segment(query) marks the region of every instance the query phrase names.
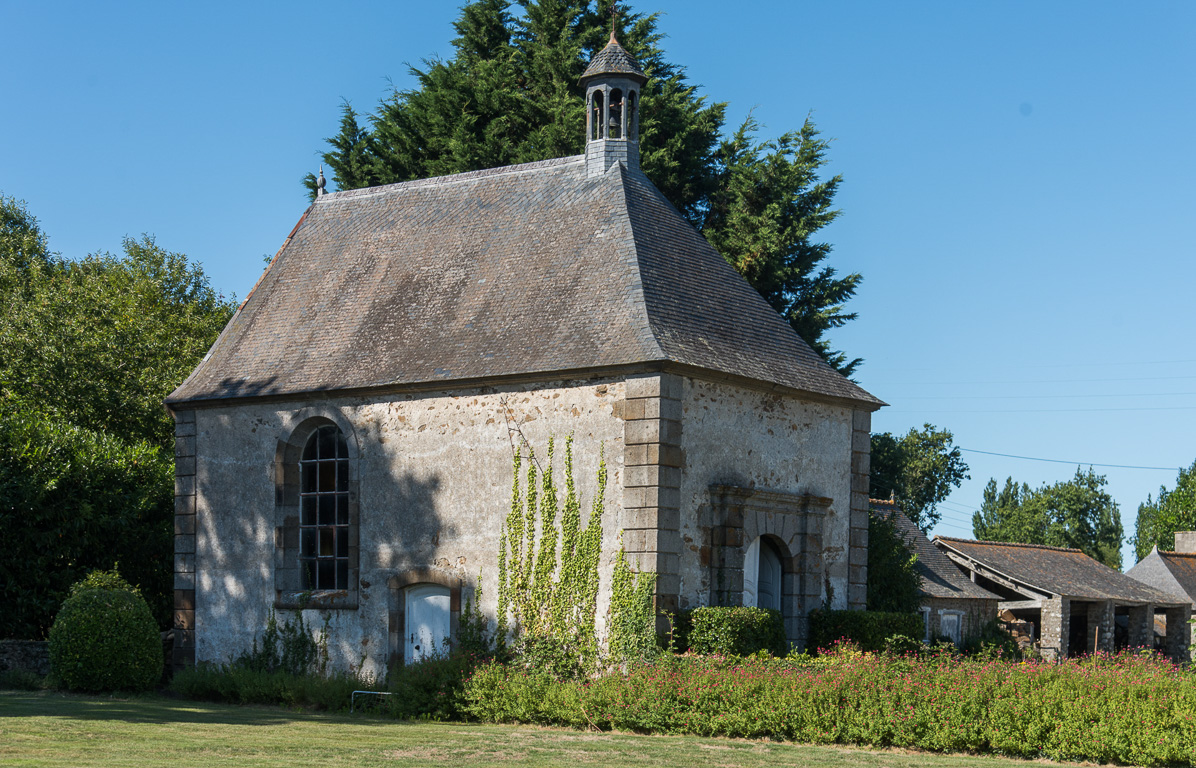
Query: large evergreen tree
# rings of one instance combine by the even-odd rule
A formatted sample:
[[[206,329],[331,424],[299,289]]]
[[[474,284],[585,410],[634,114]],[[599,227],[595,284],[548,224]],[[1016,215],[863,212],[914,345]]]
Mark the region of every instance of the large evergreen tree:
[[[432,60],[413,70],[418,87],[390,94],[365,121],[348,103],[342,107],[341,131],[330,139],[323,157],[341,190],[579,154],[584,151],[584,93],[578,82],[591,57],[608,42],[612,0],[524,0],[515,14],[508,0],[476,0],[465,5],[455,25],[454,53],[448,61]],[[637,59],[650,78],[641,95],[641,168],[672,203],[769,302],[821,356],[847,376],[862,362],[832,348],[825,334],[856,316],[843,309],[862,279],[857,273],[840,277],[824,263],[832,246],[814,239],[818,230],[838,217],[832,201],[841,178],[820,178],[827,147],[811,120],[771,141],[758,139],[759,125],[750,117],[729,136],[723,137],[726,104],[706,101],[686,79],[685,69],[665,60],[656,16],[624,12],[618,18],[619,40]],[[316,191],[316,177],[309,173],[304,181],[311,195]]]
[[[978,539],[983,540],[1046,545],[1079,549],[1095,559],[1113,568],[1121,568],[1121,547],[1124,535],[1117,504],[1105,490],[1106,478],[1090,469],[1085,473],[1078,468],[1072,480],[1058,482],[1032,489],[1026,484],[1019,485],[1009,478],[999,493],[995,479],[990,479],[985,489],[981,508],[973,517],[973,534]]]
[[[1178,531],[1196,530],[1196,461],[1188,468],[1179,470],[1174,488],[1160,487],[1157,499],[1149,496],[1146,502],[1139,505],[1133,542],[1137,559],[1141,560],[1156,546],[1164,550],[1172,550],[1174,546],[1174,534]]]

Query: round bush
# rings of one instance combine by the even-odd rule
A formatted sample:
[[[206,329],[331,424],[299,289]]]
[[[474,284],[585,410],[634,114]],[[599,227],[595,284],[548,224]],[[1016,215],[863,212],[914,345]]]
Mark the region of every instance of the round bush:
[[[72,588],[72,593],[64,602],[49,633],[50,669],[67,689],[89,692],[121,690],[142,691],[151,689],[162,676],[163,654],[159,631],[146,602],[138,593],[117,577],[102,580],[103,586],[90,586],[87,579]]]

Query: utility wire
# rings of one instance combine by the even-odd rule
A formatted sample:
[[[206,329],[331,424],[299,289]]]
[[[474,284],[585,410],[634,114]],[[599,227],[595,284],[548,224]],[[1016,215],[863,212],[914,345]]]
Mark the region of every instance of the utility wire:
[[[886,414],[895,413],[983,413],[987,414],[1006,413],[1067,413],[1090,412],[1131,412],[1154,411],[1183,411],[1196,410],[1196,406],[1176,406],[1171,407],[1117,408],[1074,408],[1016,409],[986,409],[954,410],[934,409],[898,410],[886,411]],[[897,401],[902,398],[893,398]]]
[[[1098,394],[1026,395],[958,396],[952,395],[930,396],[909,396],[895,397],[894,400],[953,400],[958,399],[962,400],[1017,399],[1063,399],[1086,398],[1127,397],[1189,396],[1196,395],[1196,392],[1167,392],[1163,393],[1120,393]]]
[[[1167,471],[1178,471],[1179,467],[1168,467],[1146,466],[1111,464],[1106,464],[1091,462],[1082,462],[1030,457],[1000,453],[960,447],[960,451],[1010,458],[1043,462],[1067,464],[1081,466],[1118,468]]]

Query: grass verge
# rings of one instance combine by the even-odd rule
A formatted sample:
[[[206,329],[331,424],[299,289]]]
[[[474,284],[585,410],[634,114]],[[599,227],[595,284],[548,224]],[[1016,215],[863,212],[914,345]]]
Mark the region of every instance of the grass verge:
[[[800,765],[804,768],[944,768],[948,766],[1003,768],[1034,763],[997,758],[819,747],[746,740],[583,732],[537,727],[431,723],[399,723],[370,717],[296,713],[277,708],[243,707],[166,699],[152,696],[129,698],[93,697],[46,692],[0,691],[0,765],[41,766],[203,766],[207,768],[263,766],[438,766],[467,764],[474,768],[489,766],[706,766],[751,767]]]

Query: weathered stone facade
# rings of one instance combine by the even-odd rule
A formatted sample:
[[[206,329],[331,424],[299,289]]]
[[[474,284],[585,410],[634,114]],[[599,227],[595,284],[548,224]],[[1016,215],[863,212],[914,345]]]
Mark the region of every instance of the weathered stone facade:
[[[175,651],[175,663],[226,660],[250,647],[273,610],[287,612],[306,606],[305,621],[318,628],[328,615],[332,663],[379,674],[400,656],[403,627],[402,590],[412,583],[439,583],[452,589],[453,633],[462,602],[470,599],[481,577],[483,613],[494,617],[499,528],[509,506],[512,455],[516,442],[526,439],[543,460],[548,439],[574,435],[575,475],[584,504],[594,496],[599,446],[604,450],[609,473],[599,605],[601,631],[609,599],[609,574],[619,536],[636,567],[658,573],[657,606],[661,611],[740,600],[744,548],[754,537],[769,536],[784,548],[786,627],[793,641],[804,641],[806,613],[824,603],[851,606],[851,462],[854,422],[852,410],[668,373],[584,381],[560,381],[509,387],[385,395],[371,398],[329,397],[318,404],[250,403],[179,412],[177,624],[182,640]],[[295,571],[294,447],[315,423],[336,424],[350,444],[352,502],[351,589],[339,592],[303,593]]]

